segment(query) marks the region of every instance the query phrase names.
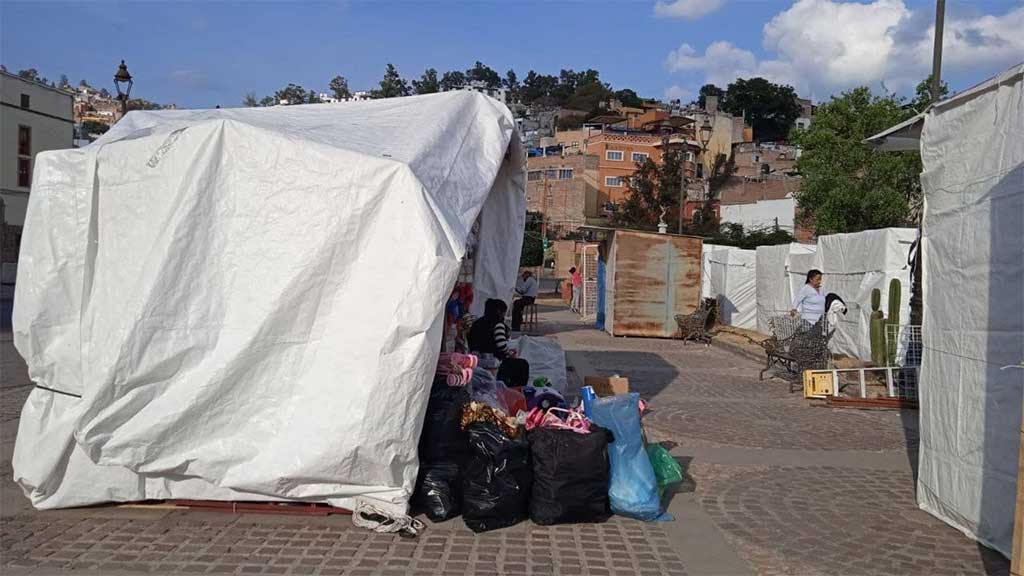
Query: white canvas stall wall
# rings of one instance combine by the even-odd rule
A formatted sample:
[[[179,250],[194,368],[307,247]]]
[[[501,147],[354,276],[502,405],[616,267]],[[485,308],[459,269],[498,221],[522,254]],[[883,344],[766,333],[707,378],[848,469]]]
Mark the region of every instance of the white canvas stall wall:
[[[881,310],[887,314],[890,279],[898,279],[901,283],[900,324],[908,324],[911,286],[911,277],[908,259],[911,248],[917,236],[917,230],[904,228],[890,228],[849,234],[819,236],[816,257],[819,269],[823,272],[822,293],[836,293],[847,303],[848,313],[840,318],[829,348],[836,353],[867,360],[871,358],[870,335],[871,293],[875,287],[881,291]],[[792,274],[793,295],[805,281],[805,277]]]
[[[742,224],[747,230],[777,227],[792,232],[795,226],[796,201],[793,197],[774,200],[761,200],[753,203],[741,204],[721,205],[721,222]]]
[[[735,249],[734,247],[715,245],[707,243],[702,245],[701,274],[701,298],[709,298],[714,296],[712,289],[711,273],[710,271],[711,265],[709,260],[711,252],[721,250],[725,251]]]
[[[457,275],[468,232],[479,215],[482,221],[477,280],[481,294],[510,294],[517,266],[525,205],[521,152],[510,111],[492,99],[472,93],[454,93],[357,103],[230,110],[131,112],[96,143],[83,149],[39,153],[22,244],[13,322],[15,343],[37,385],[23,409],[13,461],[14,477],[38,509],[146,499],[305,500],[350,507],[363,498],[393,513],[405,513],[417,472],[417,443],[439,348],[444,304]]]
[[[816,245],[793,243],[774,246],[761,246],[756,249],[756,288],[757,310],[757,331],[766,334],[770,333],[769,319],[788,312],[791,308],[795,294],[792,290],[790,279],[793,257],[812,255],[816,252]],[[793,272],[794,276],[805,277],[807,269],[802,272]]]
[[[717,298],[719,305],[719,322],[726,325],[753,330],[757,325],[756,251],[728,248],[707,252],[705,258],[707,274],[710,278],[710,296]]]
[[[1016,66],[992,81],[931,109],[925,117],[921,141],[925,203],[924,221],[924,286],[923,353],[920,398],[920,469],[917,494],[921,508],[1009,557],[1013,527],[1024,370],[1019,369],[1024,357],[1024,145],[1024,66]]]

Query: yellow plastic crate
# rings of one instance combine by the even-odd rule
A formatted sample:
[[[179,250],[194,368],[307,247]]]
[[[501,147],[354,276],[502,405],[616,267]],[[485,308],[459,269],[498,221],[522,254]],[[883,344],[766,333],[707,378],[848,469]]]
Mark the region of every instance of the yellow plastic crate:
[[[834,395],[834,384],[832,371],[822,371],[806,370],[803,375],[804,387],[804,394],[805,398],[824,398]]]

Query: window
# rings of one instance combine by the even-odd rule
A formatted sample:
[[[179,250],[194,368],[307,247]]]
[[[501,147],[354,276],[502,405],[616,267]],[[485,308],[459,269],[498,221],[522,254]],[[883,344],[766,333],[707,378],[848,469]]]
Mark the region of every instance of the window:
[[[648,159],[649,155],[647,153],[637,152],[633,152],[631,157],[633,162],[644,162]]]
[[[530,181],[538,181],[542,179],[542,172],[539,170],[528,171],[527,180]]]
[[[558,172],[558,179],[562,180],[567,179],[573,179],[573,169],[560,169]]]
[[[700,224],[702,220],[702,214],[700,210],[695,210],[692,214],[692,223],[696,225]]]
[[[696,174],[697,178],[703,178],[703,164],[699,162],[696,166]]]
[[[18,155],[23,156],[31,156],[31,127],[22,125],[18,125]]]
[[[606,150],[606,159],[610,161],[624,161],[624,154],[622,151]]]
[[[558,177],[558,170],[556,169],[547,169],[545,175],[547,179],[552,180],[557,179]]]
[[[693,162],[694,160],[694,156],[693,152],[688,151],[686,155],[686,161],[689,162]]]
[[[605,185],[608,187],[622,187],[624,184],[624,178],[620,177],[608,176],[605,179]]]
[[[18,186],[28,188],[31,184],[31,158],[21,157],[18,160]]]
[[[29,108],[30,106],[30,96],[27,94],[21,94],[20,97],[21,107],[24,108]]]
[[[578,148],[579,146],[579,142],[577,141],[572,141],[570,145],[571,148]]]

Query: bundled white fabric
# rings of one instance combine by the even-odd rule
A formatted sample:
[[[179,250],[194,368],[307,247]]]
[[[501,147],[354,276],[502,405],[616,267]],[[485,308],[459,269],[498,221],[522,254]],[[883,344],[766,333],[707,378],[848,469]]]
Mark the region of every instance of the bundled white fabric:
[[[908,228],[889,228],[849,234],[837,234],[818,237],[817,266],[823,273],[822,294],[836,293],[847,303],[848,313],[841,317],[830,345],[832,352],[866,360],[871,358],[870,335],[871,291],[877,287],[881,294],[881,310],[887,314],[890,280],[897,279],[901,282],[900,324],[909,324],[909,304],[911,292],[911,276],[908,261],[911,248],[917,237],[917,230]],[[806,269],[802,275],[794,271],[791,275],[794,296],[805,281]]]
[[[792,291],[790,276],[804,278],[808,269],[814,268],[812,259],[817,247],[809,244],[790,243],[776,246],[761,246],[756,249],[756,289],[757,311],[757,330],[766,334],[770,333],[769,319],[774,316],[787,313],[791,308],[796,293]],[[799,268],[806,268],[801,271],[795,270],[794,259],[800,264]],[[805,256],[802,263],[800,256]]]
[[[920,396],[921,441],[918,498],[921,507],[981,542],[1010,557],[1015,498],[1024,370],[1017,367],[1024,359],[1024,137],[1024,65],[1017,65],[994,79],[932,108],[925,116],[921,140],[924,200],[924,283],[923,356]]]
[[[533,337],[524,335],[512,343],[512,347],[517,349],[519,357],[526,360],[529,364],[531,381],[538,377],[546,377],[553,388],[563,395],[567,394],[568,381],[567,377],[565,355],[564,351],[555,340],[545,337]]]
[[[736,248],[727,248],[705,252],[705,271],[710,283],[710,296],[719,299],[719,322],[726,325],[753,330],[757,328],[757,306],[756,263],[757,253],[752,250],[744,250]]]
[[[359,103],[228,110],[133,112],[87,149],[39,153],[23,238],[13,322],[15,343],[36,383],[58,393],[37,387],[24,407],[14,458],[14,477],[39,509],[152,498],[247,500],[303,499],[352,508],[355,496],[393,515],[404,515],[417,473],[416,447],[439,348],[445,302],[456,279],[468,233],[479,216],[481,227],[475,274],[477,301],[510,295],[518,264],[525,213],[521,151],[510,112],[496,101],[475,93],[453,93]]]

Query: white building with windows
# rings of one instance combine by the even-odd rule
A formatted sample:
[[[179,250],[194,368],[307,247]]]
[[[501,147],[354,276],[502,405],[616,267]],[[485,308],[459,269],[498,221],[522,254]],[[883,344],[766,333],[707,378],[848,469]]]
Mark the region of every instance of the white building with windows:
[[[506,105],[508,104],[508,89],[500,87],[489,87],[486,83],[479,81],[474,81],[470,83],[454,89],[453,90],[475,91],[495,99]]]
[[[73,148],[74,130],[73,97],[70,93],[28,80],[6,72],[0,72],[0,196],[2,200],[3,224],[15,226],[23,225],[28,202],[35,157],[40,151]]]

